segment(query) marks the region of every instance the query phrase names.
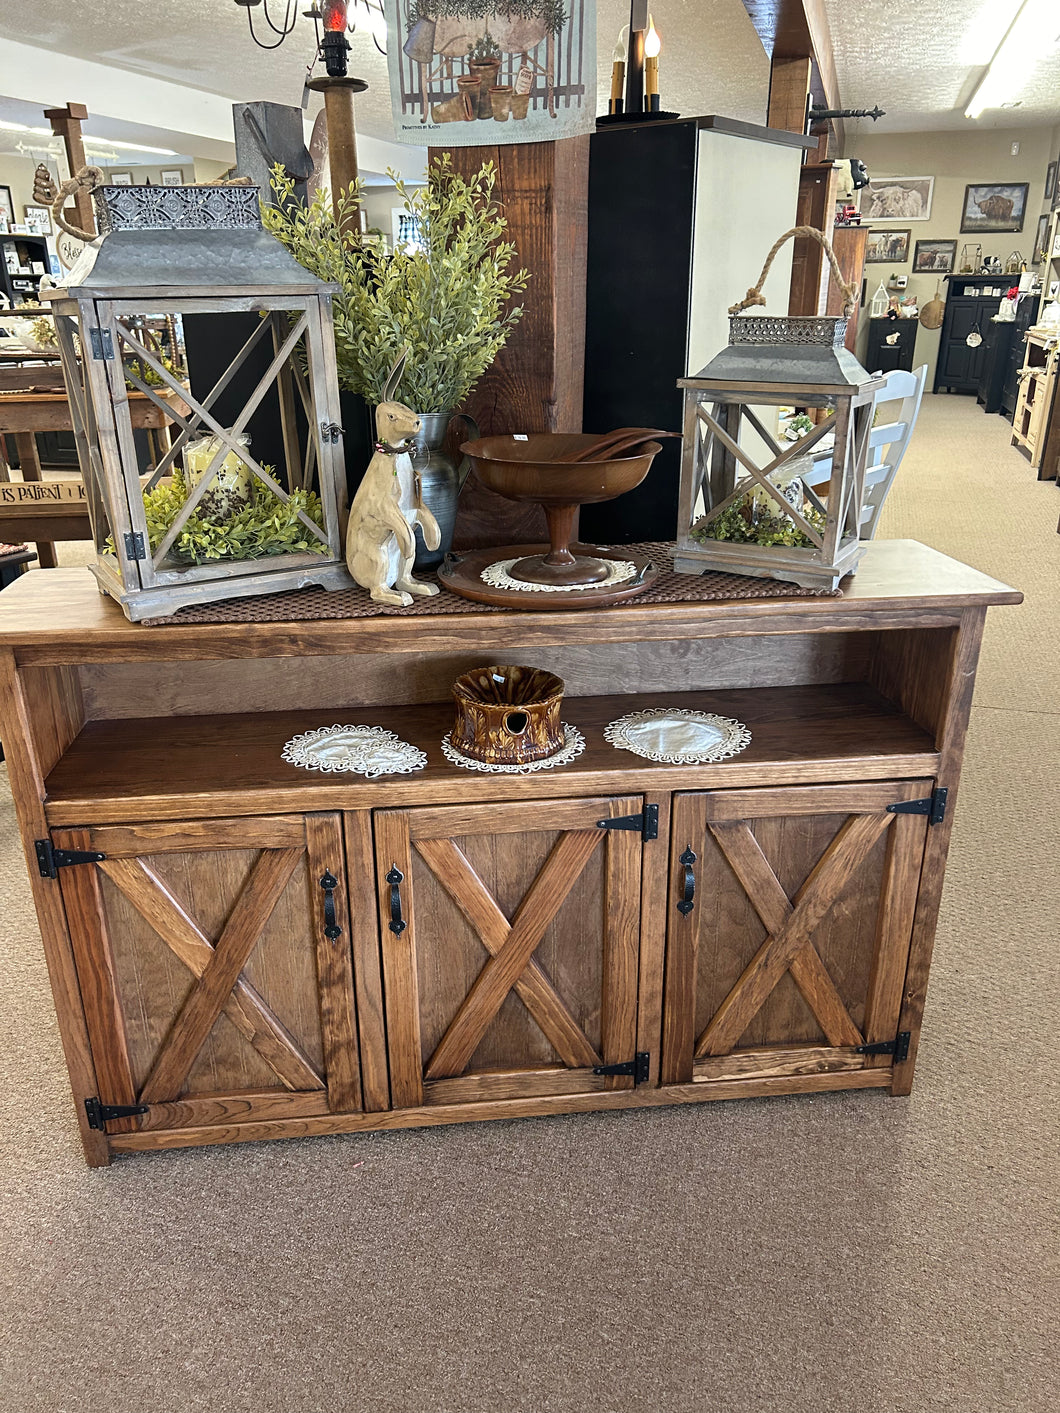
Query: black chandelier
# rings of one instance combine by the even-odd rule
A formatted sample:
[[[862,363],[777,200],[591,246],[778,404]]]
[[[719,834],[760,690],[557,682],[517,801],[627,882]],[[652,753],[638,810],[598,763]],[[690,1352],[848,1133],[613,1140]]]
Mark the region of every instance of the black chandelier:
[[[347,56],[350,46],[345,34],[356,32],[358,10],[367,17],[376,13],[382,19],[384,14],[382,0],[354,0],[352,21],[348,13],[351,6],[348,0],[312,0],[310,8],[301,12],[302,17],[313,20],[318,55],[324,60],[328,76],[343,79],[347,74]],[[278,48],[294,30],[299,16],[298,5],[305,0],[283,0],[283,17],[278,22],[270,12],[270,0],[233,0],[236,4],[246,9],[251,37],[259,47],[270,50]],[[255,29],[254,9],[259,9],[268,29],[276,39],[262,38]],[[386,50],[379,42],[375,28],[368,26],[374,44],[379,52],[385,56]],[[277,9],[281,0],[273,0],[273,8]]]

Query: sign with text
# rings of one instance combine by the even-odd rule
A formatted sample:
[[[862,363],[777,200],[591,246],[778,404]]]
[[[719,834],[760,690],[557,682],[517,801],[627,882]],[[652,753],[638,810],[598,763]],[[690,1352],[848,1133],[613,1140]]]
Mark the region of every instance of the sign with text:
[[[83,483],[79,479],[32,482],[0,482],[0,506],[38,506],[67,502],[86,503],[86,496]]]
[[[590,132],[595,125],[596,95],[595,0],[386,0],[388,58],[395,129],[399,141],[420,146],[474,146],[554,140]]]

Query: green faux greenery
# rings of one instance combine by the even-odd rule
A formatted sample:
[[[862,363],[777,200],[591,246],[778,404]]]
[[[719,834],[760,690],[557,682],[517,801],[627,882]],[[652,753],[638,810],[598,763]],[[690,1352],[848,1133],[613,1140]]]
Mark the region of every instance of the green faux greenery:
[[[567,17],[562,0],[412,0],[410,8],[410,26],[420,20],[449,19],[487,20],[498,17],[543,21],[550,33],[558,33]]]
[[[814,544],[788,516],[763,505],[750,494],[724,510],[715,520],[705,525],[701,523],[691,530],[691,538],[701,543],[710,540],[757,544],[763,546],[785,546],[815,548]],[[802,515],[814,529],[823,534],[826,523],[825,516],[805,501],[801,508]]]
[[[154,368],[147,364],[142,365],[140,360],[133,358],[125,360],[126,369],[146,384],[153,387],[167,386],[161,376]],[[159,360],[166,369],[176,377],[177,371],[172,361],[164,355],[159,355]],[[128,377],[126,381],[128,388],[136,387]]]
[[[501,51],[499,46],[488,32],[469,44],[467,59],[469,65],[486,63],[500,59]]]
[[[32,321],[30,325],[30,335],[37,345],[41,347],[58,347],[58,338],[53,319],[45,315]]]
[[[494,198],[495,170],[489,162],[469,181],[454,172],[448,154],[430,164],[427,185],[414,193],[391,171],[404,210],[418,221],[425,249],[400,246],[395,252],[359,237],[360,182],[340,197],[337,221],[326,193],[318,196],[308,208],[295,200],[292,181],[276,166],[271,180],[280,205],[263,207],[264,224],[308,271],[341,287],[334,304],[339,383],[374,404],[380,402],[387,375],[404,347],[410,352],[396,397],[420,413],[450,412],[459,406],[494,360],[524,310],[510,302],[525,289],[529,277],[525,269],[514,270],[515,247],[504,239],[507,224]]]
[[[260,482],[255,482],[254,502],[223,523],[212,524],[193,512],[171,549],[177,559],[196,564],[219,560],[251,560],[279,554],[301,552],[328,553],[327,545],[312,535],[298,517],[299,509],[323,529],[323,510],[318,496],[314,492],[294,491],[286,503]],[[150,549],[156,551],[185,503],[188,494],[184,474],[177,470],[169,483],[160,484],[143,495]],[[113,553],[113,541],[107,545]]]

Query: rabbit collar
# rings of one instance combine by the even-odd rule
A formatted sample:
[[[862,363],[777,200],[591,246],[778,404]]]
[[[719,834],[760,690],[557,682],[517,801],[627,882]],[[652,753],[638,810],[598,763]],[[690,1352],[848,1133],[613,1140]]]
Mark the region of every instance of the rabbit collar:
[[[397,455],[408,450],[410,439],[406,438],[401,443],[394,445],[382,440],[375,441],[375,451],[387,455]]]

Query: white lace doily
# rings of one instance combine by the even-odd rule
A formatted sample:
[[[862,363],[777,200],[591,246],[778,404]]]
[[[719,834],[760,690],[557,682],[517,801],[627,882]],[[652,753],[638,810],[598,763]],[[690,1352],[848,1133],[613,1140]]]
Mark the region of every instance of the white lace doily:
[[[428,759],[425,752],[400,739],[394,732],[375,726],[334,724],[295,736],[284,745],[281,758],[293,765],[312,770],[358,773],[370,779],[386,775],[410,773],[425,768]]]
[[[566,764],[577,758],[585,748],[585,740],[579,730],[563,722],[564,744],[560,750],[551,756],[531,762],[512,764],[498,764],[483,762],[465,755],[452,744],[451,735],[447,734],[441,742],[443,753],[452,764],[477,772],[513,774],[530,773]]]
[[[632,578],[638,571],[637,565],[630,561],[616,560],[603,560],[611,566],[606,578],[590,584],[555,584],[524,581],[512,577],[510,571],[513,565],[526,555],[492,563],[480,572],[480,579],[491,587],[509,590],[534,591],[550,593],[586,591],[609,587]]]
[[[656,709],[629,714],[610,723],[604,730],[605,739],[617,748],[627,750],[649,760],[672,764],[704,763],[723,760],[739,754],[751,743],[751,732],[738,720],[686,709]]]

